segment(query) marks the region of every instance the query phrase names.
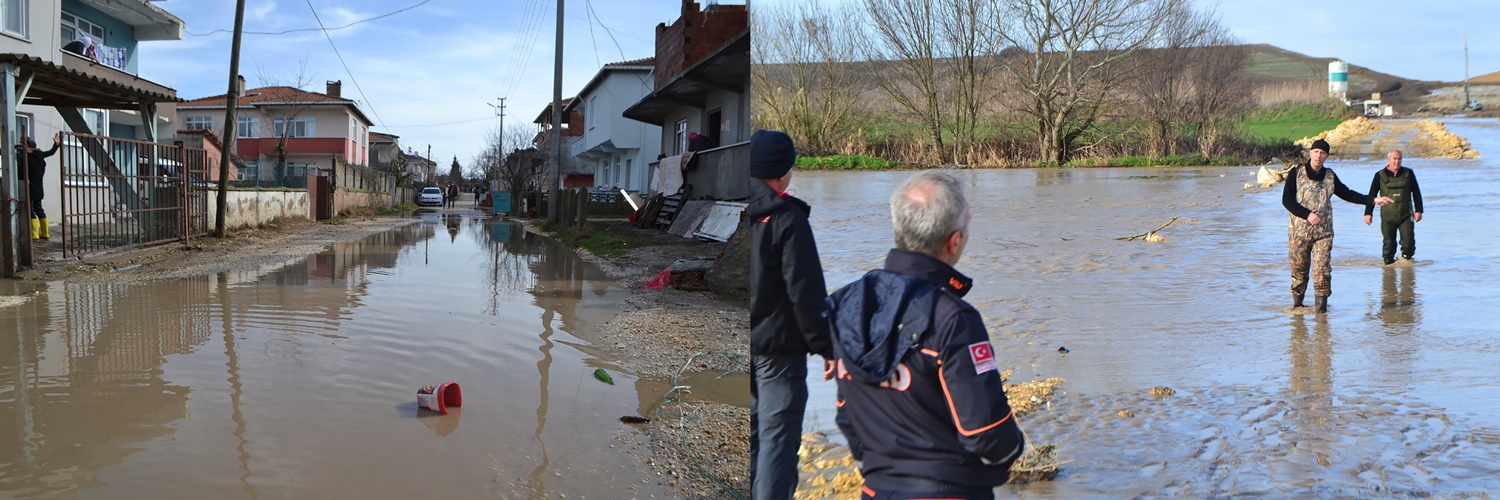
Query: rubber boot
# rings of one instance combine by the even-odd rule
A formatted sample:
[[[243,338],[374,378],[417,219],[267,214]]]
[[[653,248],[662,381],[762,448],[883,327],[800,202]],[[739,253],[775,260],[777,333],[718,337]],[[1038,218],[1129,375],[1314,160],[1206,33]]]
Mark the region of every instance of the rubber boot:
[[[1304,307],[1304,294],[1300,293],[1293,293],[1294,302],[1293,307],[1298,308]]]
[[[35,218],[30,219],[30,235],[32,240],[36,240],[39,239],[39,219]]]
[[[50,238],[49,227],[47,218],[39,218],[39,231],[41,240],[49,240]]]
[[[1315,313],[1323,314],[1327,312],[1327,296],[1315,296]]]

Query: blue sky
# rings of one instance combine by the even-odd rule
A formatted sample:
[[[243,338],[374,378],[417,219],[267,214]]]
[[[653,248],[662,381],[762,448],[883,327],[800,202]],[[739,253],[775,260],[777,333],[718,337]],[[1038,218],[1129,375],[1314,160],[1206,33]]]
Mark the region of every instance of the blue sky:
[[[323,92],[327,80],[343,80],[343,97],[357,100],[378,131],[399,135],[403,147],[413,147],[423,154],[430,143],[433,158],[445,168],[456,155],[465,168],[497,126],[497,116],[489,105],[506,96],[506,125],[531,122],[551,100],[556,2],[551,0],[378,0],[310,0],[324,26],[331,28],[413,7],[387,17],[328,32],[349,70],[342,65],[305,0],[260,0],[247,2],[244,26],[246,32],[274,32],[310,28],[315,30],[275,35],[244,35],[239,69],[250,87],[262,86],[261,76],[290,81],[306,60],[306,90]],[[596,72],[601,64],[654,56],[655,25],[676,21],[682,8],[679,0],[566,0],[563,97],[573,96]],[[140,75],[174,89],[186,100],[225,93],[234,16],[233,0],[157,2],[185,22],[187,34],[179,41],[141,42]],[[597,18],[589,14],[589,2]]]

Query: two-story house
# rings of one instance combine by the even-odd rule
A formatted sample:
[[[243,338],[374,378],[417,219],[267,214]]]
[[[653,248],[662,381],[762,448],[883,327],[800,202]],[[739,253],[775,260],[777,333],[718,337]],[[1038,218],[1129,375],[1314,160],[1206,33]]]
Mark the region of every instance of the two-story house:
[[[333,168],[335,162],[366,166],[370,164],[369,137],[371,122],[354,101],[341,97],[341,81],[329,81],[325,93],[310,92],[291,87],[277,86],[249,89],[237,100],[236,153],[246,164],[240,180],[246,184],[275,185],[302,187],[309,173]],[[182,130],[206,129],[222,134],[224,126],[226,94],[186,101],[177,107]]]
[[[625,118],[623,111],[653,90],[652,72],[655,68],[654,57],[636,60],[607,64],[592,78],[565,108],[566,113],[581,109],[584,123],[582,136],[572,144],[570,153],[585,167],[593,167],[593,186],[613,190],[623,189],[647,194],[650,186],[650,164],[654,163],[661,148],[661,127]]]
[[[568,153],[573,150],[573,144],[581,141],[584,133],[584,118],[579,110],[570,108],[570,104],[575,98],[563,98],[562,103],[562,120],[560,133],[554,134],[552,128],[552,103],[548,103],[532,122],[538,125],[539,131],[532,141],[536,149],[546,155],[546,162],[542,174],[549,186],[555,169],[560,172],[562,188],[591,187],[595,185],[592,166],[586,165]],[[560,169],[556,164],[552,140],[554,136],[560,137],[564,154]]]
[[[656,30],[656,52],[653,91],[624,111],[625,117],[661,127],[660,145],[662,154],[673,156],[688,152],[688,137],[695,132],[707,138],[707,148],[696,153],[692,168],[683,172],[683,181],[692,187],[691,196],[726,200],[748,198],[750,117],[750,37],[746,5],[711,4],[703,9],[694,0],[683,0],[681,17],[671,25],[659,24]]]
[[[47,149],[55,132],[66,131],[125,139],[159,141],[158,129],[167,128],[172,121],[171,103],[178,102],[175,90],[137,76],[140,65],[139,41],[182,39],[183,21],[147,0],[0,0],[0,83],[13,99],[0,99],[0,114],[4,119],[3,149],[8,153],[22,134]],[[64,176],[55,159],[42,181],[48,193],[42,204],[56,226],[63,211],[60,188],[78,189],[72,193],[79,197],[93,196],[88,190],[114,191],[114,199],[125,200],[137,197],[128,184]],[[127,176],[136,172],[135,150],[127,144],[85,148],[83,143],[68,138],[63,145],[64,157],[85,158],[90,169],[108,164]],[[13,270],[16,256],[29,252],[29,246],[5,244],[6,272]],[[0,177],[16,180],[15,162],[8,162]],[[19,197],[19,184],[9,181],[10,191],[0,196]],[[22,225],[22,210],[12,216],[10,228]]]

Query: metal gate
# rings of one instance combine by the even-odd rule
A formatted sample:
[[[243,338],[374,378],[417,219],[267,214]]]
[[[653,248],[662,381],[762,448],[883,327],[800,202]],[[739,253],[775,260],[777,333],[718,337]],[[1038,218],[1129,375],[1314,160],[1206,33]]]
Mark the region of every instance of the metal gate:
[[[187,242],[208,232],[208,194],[213,185],[208,182],[207,154],[205,150],[86,134],[65,133],[57,155],[61,175],[62,233],[65,256],[81,258],[109,252],[175,241]]]

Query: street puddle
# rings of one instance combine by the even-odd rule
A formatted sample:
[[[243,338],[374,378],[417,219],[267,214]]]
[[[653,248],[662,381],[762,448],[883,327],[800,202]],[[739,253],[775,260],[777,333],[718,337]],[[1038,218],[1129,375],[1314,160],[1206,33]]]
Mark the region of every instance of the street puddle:
[[[668,496],[646,463],[651,451],[637,430],[619,421],[662,392],[640,382],[593,342],[592,335],[628,293],[566,248],[512,224],[427,212],[419,223],[330,248],[306,259],[211,276],[143,284],[26,283],[36,294],[0,310],[0,337],[0,496],[55,496],[119,498],[506,497]],[[460,383],[463,403],[445,416],[416,408],[416,389],[448,381]],[[599,368],[612,375],[616,385],[605,384],[592,375]]]

